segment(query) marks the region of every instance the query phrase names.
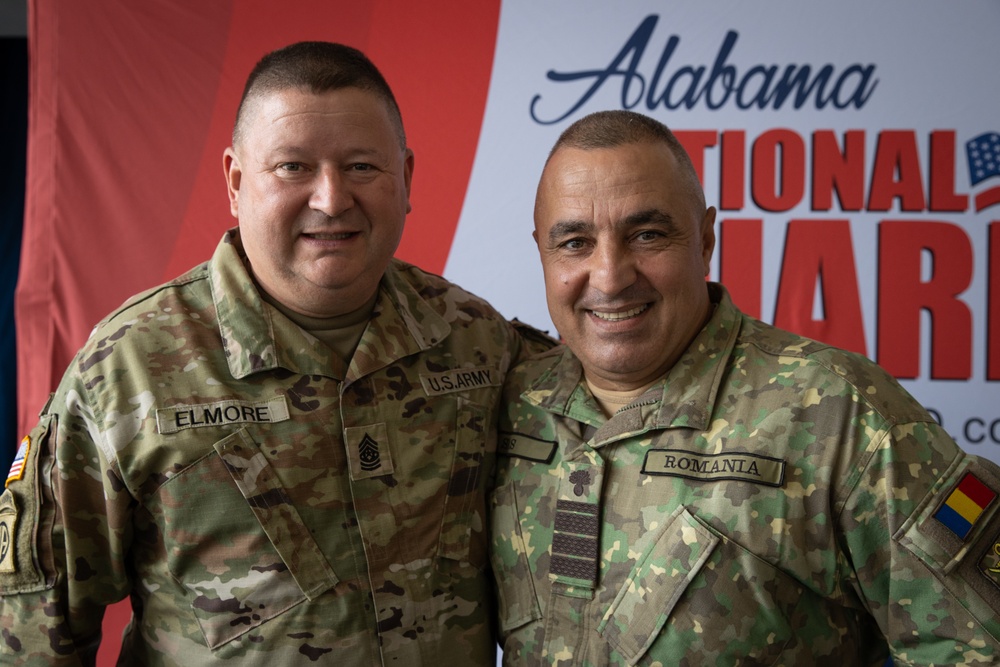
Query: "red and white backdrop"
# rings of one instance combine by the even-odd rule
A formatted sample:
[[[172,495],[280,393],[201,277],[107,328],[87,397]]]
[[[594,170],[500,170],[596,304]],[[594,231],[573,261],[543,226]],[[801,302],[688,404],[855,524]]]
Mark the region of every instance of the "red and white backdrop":
[[[534,188],[548,149],[565,126],[595,109],[627,108],[654,116],[673,128],[693,155],[710,203],[719,209],[713,278],[725,281],[739,306],[769,322],[866,354],[902,380],[966,449],[1000,462],[1000,73],[996,52],[1000,5],[995,0],[808,3],[776,0],[765,4],[720,0],[710,6],[673,0],[610,3],[603,0],[479,0],[475,3],[317,0],[282,4],[252,0],[106,0],[87,2],[30,1],[31,101],[25,235],[17,302],[20,429],[27,429],[91,326],[128,296],[172,277],[209,256],[224,229],[231,226],[221,163],[244,78],[261,54],[296,40],[337,40],[363,49],[383,71],[398,96],[416,160],[413,205],[399,255],[487,297],[505,314],[550,330],[537,254],[531,237]]]

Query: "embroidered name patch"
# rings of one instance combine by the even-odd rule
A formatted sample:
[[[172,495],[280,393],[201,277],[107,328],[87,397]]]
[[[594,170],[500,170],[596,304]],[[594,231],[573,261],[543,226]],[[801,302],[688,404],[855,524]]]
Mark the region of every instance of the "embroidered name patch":
[[[25,436],[21,442],[12,464],[5,482],[5,488],[13,481],[19,480],[23,477],[25,462],[31,447],[31,441],[29,436]]]
[[[746,481],[770,486],[779,487],[783,485],[785,462],[779,459],[758,455],[742,453],[707,454],[679,450],[651,450],[647,452],[642,470],[644,474],[673,476],[705,481],[732,480]]]
[[[499,435],[498,454],[505,455],[549,464],[557,448],[557,442],[539,439],[521,434],[502,431]]]
[[[468,390],[488,386],[500,386],[500,374],[497,369],[485,367],[457,369],[435,374],[421,374],[420,377],[425,393],[429,395],[436,395]]]
[[[182,405],[156,410],[157,427],[160,434],[175,433],[186,429],[218,426],[241,423],[274,423],[289,420],[289,412],[285,397],[279,397],[269,401],[257,402],[230,400],[198,405]]]
[[[980,517],[996,498],[997,494],[988,487],[972,473],[966,473],[944,502],[934,514],[934,518],[946,527],[960,539],[965,540]]]

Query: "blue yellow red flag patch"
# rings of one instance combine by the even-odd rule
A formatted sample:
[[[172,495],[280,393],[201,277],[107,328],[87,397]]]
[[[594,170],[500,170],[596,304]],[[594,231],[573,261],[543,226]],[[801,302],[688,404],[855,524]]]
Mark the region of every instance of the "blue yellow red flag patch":
[[[966,474],[933,516],[936,519],[962,540],[966,538],[980,517],[996,498],[997,494],[972,473]]]

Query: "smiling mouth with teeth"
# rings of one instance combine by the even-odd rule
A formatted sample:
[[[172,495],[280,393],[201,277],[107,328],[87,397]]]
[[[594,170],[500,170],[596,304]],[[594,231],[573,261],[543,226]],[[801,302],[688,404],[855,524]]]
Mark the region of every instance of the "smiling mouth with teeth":
[[[615,322],[632,318],[642,313],[648,308],[648,304],[645,304],[626,311],[618,312],[606,312],[590,311],[592,314],[600,319],[611,322]]]

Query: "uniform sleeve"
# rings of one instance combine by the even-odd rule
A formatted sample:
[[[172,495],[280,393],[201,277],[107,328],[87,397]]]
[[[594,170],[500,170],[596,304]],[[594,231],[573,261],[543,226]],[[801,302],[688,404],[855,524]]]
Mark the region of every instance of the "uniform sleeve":
[[[992,462],[964,453],[936,423],[920,422],[882,429],[858,468],[856,480],[840,514],[841,537],[849,563],[853,588],[879,625],[896,665],[986,665],[1000,659],[1000,469]]]
[[[5,665],[94,665],[105,606],[124,598],[129,589],[123,557],[130,541],[131,497],[90,434],[98,432],[82,399],[46,415],[22,443],[24,454],[20,472],[9,475],[0,503],[0,535],[5,531],[11,537],[0,550],[0,660]]]

